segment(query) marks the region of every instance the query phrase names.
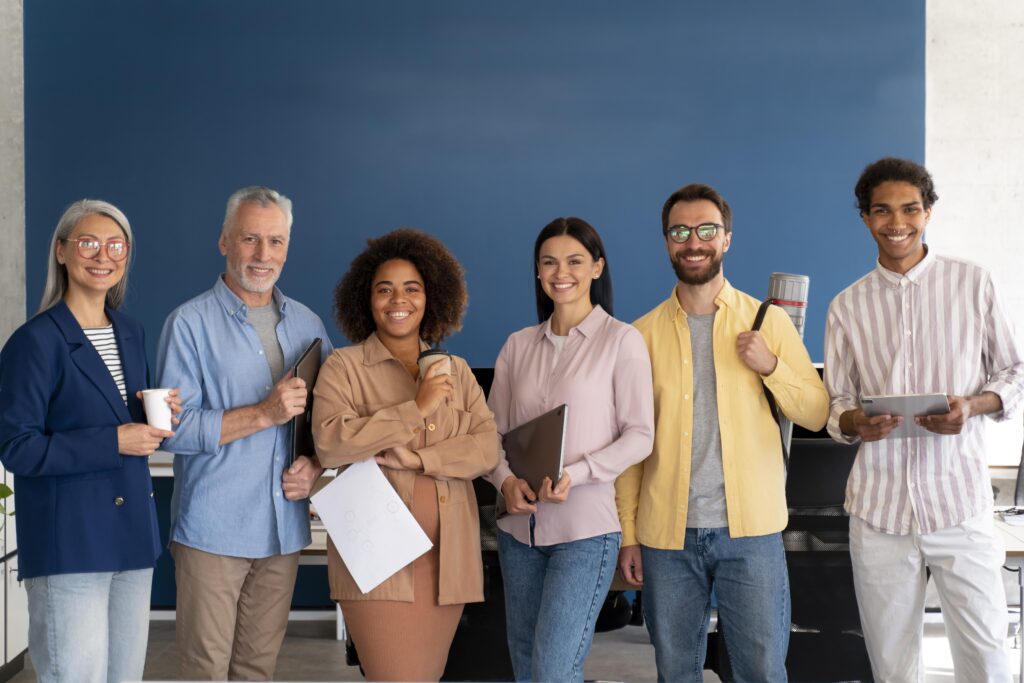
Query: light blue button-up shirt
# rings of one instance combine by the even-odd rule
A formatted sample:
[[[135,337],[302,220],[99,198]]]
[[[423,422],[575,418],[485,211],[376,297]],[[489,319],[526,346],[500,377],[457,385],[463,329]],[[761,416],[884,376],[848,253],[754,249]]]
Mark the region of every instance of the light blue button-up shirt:
[[[224,445],[219,445],[224,411],[255,404],[265,398],[274,384],[257,330],[247,320],[248,307],[219,277],[213,288],[177,308],[167,318],[160,338],[157,359],[158,386],[179,387],[184,405],[175,436],[163,442],[162,448],[175,454],[173,465],[175,481],[171,505],[171,541],[211,553],[246,558],[258,558],[298,551],[310,543],[308,501],[287,501],[282,490],[282,474],[290,459],[291,423],[266,429]],[[282,317],[276,329],[287,367],[293,366],[306,348],[317,337],[322,339],[321,356],[324,361],[333,350],[321,319],[307,307],[286,297],[275,287],[273,297]]]

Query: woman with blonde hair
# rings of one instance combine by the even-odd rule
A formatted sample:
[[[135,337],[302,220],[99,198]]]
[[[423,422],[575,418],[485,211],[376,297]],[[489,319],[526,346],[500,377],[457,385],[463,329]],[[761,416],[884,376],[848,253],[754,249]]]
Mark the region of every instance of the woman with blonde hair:
[[[70,205],[59,221],[50,244],[49,271],[39,313],[13,333],[0,354],[0,462],[14,475],[20,578],[26,582],[29,610],[29,652],[39,680],[45,683],[65,681],[100,683],[142,679],[149,628],[150,592],[153,568],[162,550],[147,458],[171,432],[146,425],[140,398],[148,376],[142,325],[117,311],[124,299],[134,242],[131,228],[124,214],[106,201],[82,200]],[[174,414],[182,411],[176,390],[167,399]]]

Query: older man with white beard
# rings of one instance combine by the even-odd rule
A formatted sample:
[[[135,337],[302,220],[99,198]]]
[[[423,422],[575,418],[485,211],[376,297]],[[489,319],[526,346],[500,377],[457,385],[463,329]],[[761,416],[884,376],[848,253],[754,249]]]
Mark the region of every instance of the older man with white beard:
[[[320,338],[322,360],[332,351],[322,320],[304,305],[286,297],[274,286],[286,261],[292,221],[291,200],[267,187],[244,187],[229,198],[218,247],[226,258],[226,269],[211,289],[179,307],[169,315],[160,338],[157,361],[160,386],[179,386],[185,407],[175,436],[165,441],[163,448],[175,454],[170,540],[177,581],[176,631],[183,680],[271,680],[286,627],[300,550],[310,543],[307,496],[322,470],[313,454],[291,459],[290,419],[305,410],[306,386],[288,371],[314,339]]]

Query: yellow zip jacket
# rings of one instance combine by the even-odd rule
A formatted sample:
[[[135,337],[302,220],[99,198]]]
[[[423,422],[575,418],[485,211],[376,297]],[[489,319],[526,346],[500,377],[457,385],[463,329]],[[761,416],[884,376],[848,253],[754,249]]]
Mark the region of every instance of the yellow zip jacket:
[[[655,404],[655,441],[650,457],[625,471],[616,481],[616,501],[622,528],[622,546],[639,544],[660,549],[682,549],[685,535],[690,477],[693,413],[692,396],[692,357],[687,317],[673,291],[669,298],[634,323],[643,336],[651,356]],[[718,308],[713,327],[714,360],[725,491],[729,529],[732,537],[756,536],[779,532],[786,527],[785,474],[779,430],[763,394],[761,377],[742,362],[735,347],[738,334],[751,329],[760,301],[732,287],[727,281],[715,300]],[[774,306],[768,309],[761,331],[770,350],[778,357],[777,368],[762,380],[772,392],[781,411],[792,421],[815,432],[827,423],[828,395],[792,322],[784,311]]]

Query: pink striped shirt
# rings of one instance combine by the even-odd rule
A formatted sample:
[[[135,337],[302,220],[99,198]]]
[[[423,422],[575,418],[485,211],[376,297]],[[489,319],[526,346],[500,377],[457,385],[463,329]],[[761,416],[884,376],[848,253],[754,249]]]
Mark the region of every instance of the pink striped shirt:
[[[988,417],[1002,421],[1016,414],[1024,400],[1024,348],[1014,333],[988,271],[968,262],[927,252],[925,258],[903,276],[880,266],[840,293],[829,306],[825,343],[825,379],[830,398],[829,434],[838,441],[854,443],[856,438],[842,435],[838,422],[843,412],[859,407],[858,398],[863,395],[939,393],[967,396],[990,390],[1001,397],[1003,410]],[[952,527],[991,508],[993,501],[984,442],[985,426],[981,418],[971,417],[959,435],[885,439],[861,444],[847,484],[845,510],[882,532],[908,534],[915,519],[924,534]]]
[[[648,350],[637,329],[610,316],[598,305],[590,314],[570,332],[554,365],[556,349],[549,321],[511,334],[499,355],[488,400],[500,435],[564,403],[569,406],[563,465],[572,483],[567,501],[561,504],[538,503],[534,536],[538,547],[573,541],[621,530],[615,502],[614,481],[622,471],[650,455],[653,444],[654,411],[651,366]],[[529,514],[516,514],[500,518],[498,526],[524,544],[530,544]],[[512,473],[502,450],[498,466],[486,477],[497,489]]]

